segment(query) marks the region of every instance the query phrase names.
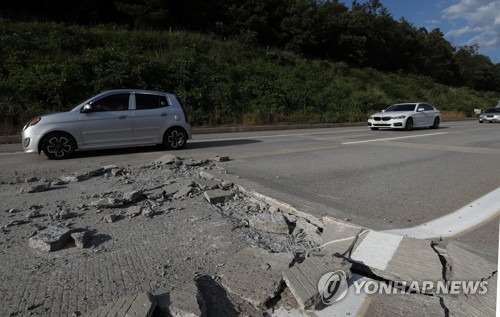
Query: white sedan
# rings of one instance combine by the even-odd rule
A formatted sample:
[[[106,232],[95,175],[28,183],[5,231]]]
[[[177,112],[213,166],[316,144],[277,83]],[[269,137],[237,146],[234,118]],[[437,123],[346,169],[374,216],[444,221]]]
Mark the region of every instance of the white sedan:
[[[428,127],[438,129],[441,122],[441,112],[428,103],[419,102],[417,103],[407,103],[395,104],[383,111],[372,115],[368,120],[368,126],[373,130],[377,130],[380,128],[392,128],[410,130],[417,127]]]

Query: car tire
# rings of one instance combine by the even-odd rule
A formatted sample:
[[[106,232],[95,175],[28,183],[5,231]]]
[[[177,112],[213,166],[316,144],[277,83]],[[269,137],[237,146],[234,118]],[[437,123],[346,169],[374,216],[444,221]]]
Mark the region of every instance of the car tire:
[[[407,119],[405,125],[405,129],[406,131],[410,131],[413,130],[414,124],[413,120],[411,117]]]
[[[481,120],[479,120],[479,123],[483,123],[483,121]]]
[[[370,129],[375,131],[380,129],[376,127],[371,127]]]
[[[50,159],[59,160],[66,159],[71,157],[76,148],[76,143],[72,136],[66,133],[60,132],[51,133],[44,137],[41,148],[45,155]]]
[[[163,140],[163,143],[166,149],[171,150],[178,150],[184,148],[187,142],[187,134],[183,129],[179,128],[171,128],[165,132]]]
[[[432,126],[429,127],[432,129],[438,129],[440,125],[440,118],[438,117],[437,116],[434,120],[434,122]]]

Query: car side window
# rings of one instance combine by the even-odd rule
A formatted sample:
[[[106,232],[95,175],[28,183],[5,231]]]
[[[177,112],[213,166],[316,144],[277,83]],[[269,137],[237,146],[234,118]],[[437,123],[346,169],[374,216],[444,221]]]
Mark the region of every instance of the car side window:
[[[427,104],[423,104],[424,111],[430,111],[434,110],[433,107]]]
[[[98,112],[109,111],[119,111],[128,110],[129,98],[129,94],[117,94],[115,95],[111,95],[95,101],[92,104],[94,110]]]
[[[155,95],[149,94],[136,94],[136,110],[155,109],[169,106],[170,105],[167,98],[164,96]]]

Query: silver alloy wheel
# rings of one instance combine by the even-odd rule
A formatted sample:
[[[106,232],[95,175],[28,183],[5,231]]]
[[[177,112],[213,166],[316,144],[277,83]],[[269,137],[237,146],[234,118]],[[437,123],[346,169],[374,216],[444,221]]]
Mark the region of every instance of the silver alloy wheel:
[[[186,142],[186,138],[185,134],[181,131],[176,129],[169,131],[168,133],[165,140],[165,144],[168,149],[180,149],[184,147]]]
[[[46,150],[48,156],[60,159],[68,157],[72,152],[74,150],[72,142],[70,139],[63,135],[55,135],[49,138],[46,145],[44,150]]]

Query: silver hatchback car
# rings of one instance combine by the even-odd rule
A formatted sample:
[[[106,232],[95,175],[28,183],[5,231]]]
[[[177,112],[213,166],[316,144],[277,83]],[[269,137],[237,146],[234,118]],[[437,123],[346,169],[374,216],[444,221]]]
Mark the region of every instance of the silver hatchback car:
[[[121,89],[103,92],[83,102],[68,112],[50,114],[34,118],[25,125],[22,131],[22,140],[23,148],[26,153],[43,152],[49,159],[65,159],[71,156],[75,150],[103,149],[136,146],[162,144],[168,149],[174,150],[183,148],[192,135],[192,129],[187,119],[184,109],[173,94],[155,91]]]

